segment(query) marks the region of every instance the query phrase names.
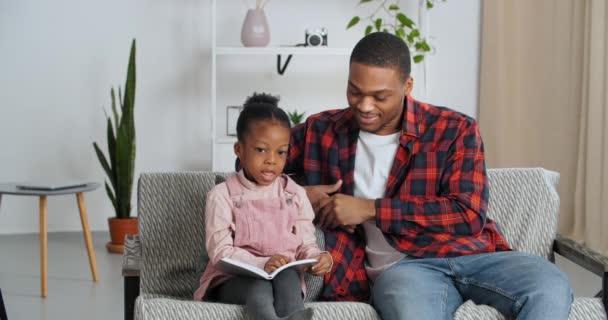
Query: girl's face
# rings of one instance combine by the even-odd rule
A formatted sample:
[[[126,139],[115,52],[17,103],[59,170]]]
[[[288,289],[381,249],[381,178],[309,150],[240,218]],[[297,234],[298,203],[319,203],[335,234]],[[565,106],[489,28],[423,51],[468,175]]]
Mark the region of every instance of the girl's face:
[[[248,131],[244,136],[244,141],[238,141],[234,146],[234,151],[238,158],[246,176],[250,180],[262,186],[270,185],[282,172],[286,163],[288,152],[290,137],[290,130],[279,122],[271,120],[264,120],[250,123]]]

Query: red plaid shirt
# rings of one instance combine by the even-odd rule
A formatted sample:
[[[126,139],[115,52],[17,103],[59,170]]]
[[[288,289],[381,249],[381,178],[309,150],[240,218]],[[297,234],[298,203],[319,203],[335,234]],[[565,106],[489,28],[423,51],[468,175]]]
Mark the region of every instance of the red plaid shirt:
[[[428,258],[449,257],[479,253],[510,250],[495,222],[486,217],[489,196],[485,166],[483,144],[475,120],[451,110],[422,103],[408,97],[405,101],[400,142],[388,179],[384,197],[376,200],[376,225],[382,230],[388,243],[399,251],[411,256]],[[333,184],[342,178],[343,182],[341,193],[353,195],[355,159],[359,129],[349,108],[341,110],[332,110],[310,116],[305,123],[293,128],[289,160],[284,172],[295,174],[303,185]],[[334,269],[325,278],[325,287],[321,298],[328,300],[368,301],[369,297],[369,286],[364,266],[365,250],[364,235],[360,226],[353,235],[340,230],[325,230],[326,248],[334,257]]]

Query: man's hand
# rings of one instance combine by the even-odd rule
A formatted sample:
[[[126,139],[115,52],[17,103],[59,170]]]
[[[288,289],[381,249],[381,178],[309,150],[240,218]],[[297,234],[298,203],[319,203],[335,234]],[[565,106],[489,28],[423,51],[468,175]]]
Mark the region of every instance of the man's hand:
[[[330,197],[330,195],[336,192],[341,188],[342,184],[342,180],[340,180],[335,183],[336,184],[328,185],[304,186],[305,191],[306,189],[307,196],[312,206],[315,213],[318,213],[319,205],[319,200]]]
[[[283,255],[278,254],[274,254],[276,255],[271,256],[264,266],[264,270],[268,273],[272,272],[278,268],[290,262],[289,258]]]
[[[375,200],[371,199],[364,199],[342,194],[336,194],[330,197],[324,198],[319,201],[319,211],[317,215],[318,222],[322,227],[329,228],[343,227],[347,231],[354,230],[353,226],[363,223],[365,221],[375,218]]]
[[[332,262],[332,258],[330,254],[327,252],[323,252],[317,257],[316,258],[319,262],[311,266],[308,272],[313,275],[318,276],[322,276],[327,273],[331,271]]]

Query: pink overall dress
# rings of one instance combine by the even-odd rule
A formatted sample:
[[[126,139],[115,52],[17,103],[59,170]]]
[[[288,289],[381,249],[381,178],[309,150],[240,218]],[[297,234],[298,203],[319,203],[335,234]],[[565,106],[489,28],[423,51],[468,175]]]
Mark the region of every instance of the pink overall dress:
[[[236,175],[231,175],[226,181],[233,207],[234,228],[233,233],[234,246],[244,249],[257,256],[269,257],[275,254],[282,254],[294,261],[298,247],[303,243],[301,236],[295,234],[295,226],[299,210],[293,199],[297,191],[295,182],[286,175],[282,175],[278,178],[283,186],[283,193],[279,196],[274,198],[251,200],[243,200],[242,195],[247,191],[241,184]],[[209,288],[214,287],[227,280],[232,276],[217,269],[209,262],[200,280],[200,286],[194,297],[205,297]]]

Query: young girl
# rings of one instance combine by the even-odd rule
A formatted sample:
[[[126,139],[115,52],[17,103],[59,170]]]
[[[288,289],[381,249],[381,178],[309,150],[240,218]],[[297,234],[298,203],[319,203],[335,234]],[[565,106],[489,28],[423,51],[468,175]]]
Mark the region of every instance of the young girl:
[[[290,138],[290,121],[285,112],[277,106],[278,98],[269,95],[255,94],[246,101],[237,122],[237,142],[234,146],[235,153],[239,159],[242,169],[235,175],[228,177],[225,182],[214,187],[207,195],[206,212],[206,246],[210,260],[200,280],[200,286],[194,294],[194,299],[236,304],[245,304],[247,312],[254,319],[312,319],[312,308],[304,309],[302,293],[306,293],[302,276],[292,269],[284,270],[272,280],[263,280],[227,274],[214,267],[220,260],[227,257],[257,266],[269,273],[290,261],[311,258],[319,260],[307,271],[314,275],[322,275],[330,271],[333,263],[331,256],[328,252],[321,252],[316,244],[313,222],[314,213],[304,189],[282,173],[287,157]]]

